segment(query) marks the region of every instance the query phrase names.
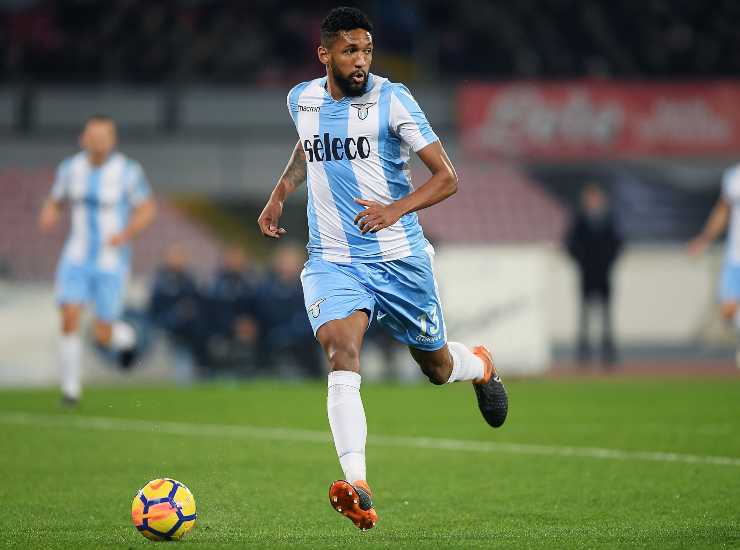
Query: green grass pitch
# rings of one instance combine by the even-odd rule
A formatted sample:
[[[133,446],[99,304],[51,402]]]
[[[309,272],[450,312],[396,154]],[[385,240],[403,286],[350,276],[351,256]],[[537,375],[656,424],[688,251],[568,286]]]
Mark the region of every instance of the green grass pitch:
[[[740,379],[609,379],[515,381],[509,383],[510,415],[502,430],[490,430],[480,417],[468,383],[448,387],[363,385],[363,397],[369,424],[368,471],[380,520],[375,529],[362,533],[328,506],[327,487],[342,475],[329,434],[325,410],[325,384],[282,384],[275,382],[200,385],[186,390],[167,387],[89,388],[78,411],[63,411],[53,390],[0,391],[0,548],[141,548],[151,545],[130,524],[130,504],[136,490],[151,478],[166,476],[185,482],[196,496],[199,518],[194,530],[178,545],[203,548],[647,548],[740,548]]]

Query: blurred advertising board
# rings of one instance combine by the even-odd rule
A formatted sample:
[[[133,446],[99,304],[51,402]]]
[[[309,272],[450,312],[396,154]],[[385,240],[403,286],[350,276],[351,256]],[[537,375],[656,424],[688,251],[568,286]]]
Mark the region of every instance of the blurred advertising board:
[[[517,246],[489,246],[462,245],[440,247],[434,262],[444,312],[448,338],[472,346],[482,344],[491,345],[499,371],[504,377],[513,375],[522,376],[542,374],[550,368],[551,354],[551,338],[548,320],[547,281],[549,260],[548,247],[539,245]]]
[[[693,155],[718,155],[740,153],[740,82],[653,83],[635,82],[598,82],[521,83],[493,84],[472,83],[462,86],[458,93],[458,118],[464,146],[467,152],[476,156],[499,155],[547,160],[590,160],[596,158]]]

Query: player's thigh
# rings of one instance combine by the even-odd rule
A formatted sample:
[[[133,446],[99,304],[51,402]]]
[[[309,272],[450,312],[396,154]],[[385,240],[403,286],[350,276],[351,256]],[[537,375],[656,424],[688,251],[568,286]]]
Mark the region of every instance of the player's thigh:
[[[125,296],[128,274],[126,271],[120,271],[112,272],[97,270],[94,275],[91,292],[95,310],[96,325],[101,327],[101,331],[105,330],[104,325],[111,324],[119,318],[122,312]]]
[[[376,319],[383,327],[390,331],[395,339],[422,352],[435,352],[446,346],[446,330],[443,312],[431,260],[431,254],[424,253],[399,260],[377,264],[377,268],[387,272],[373,288],[378,308]]]
[[[367,311],[367,315],[371,316],[375,308],[375,302],[372,293],[365,287],[352,266],[336,264],[318,259],[311,259],[306,263],[301,275],[301,281],[303,289],[305,306],[314,335],[318,337],[318,331],[324,325],[333,321],[346,319],[358,311]],[[362,332],[367,328],[367,317]]]

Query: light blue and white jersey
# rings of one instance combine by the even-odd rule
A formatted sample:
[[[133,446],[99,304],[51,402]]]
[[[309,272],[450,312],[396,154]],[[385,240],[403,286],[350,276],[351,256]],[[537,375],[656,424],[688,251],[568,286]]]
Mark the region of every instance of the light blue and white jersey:
[[[71,225],[70,232],[62,253],[61,262],[90,266],[105,271],[115,272],[129,269],[130,251],[129,246],[114,247],[107,244],[112,236],[126,228],[131,210],[151,196],[150,188],[141,165],[116,151],[100,166],[92,165],[83,151],[64,160],[59,166],[51,193],[52,200],[69,202],[71,211]]]
[[[375,233],[362,234],[354,222],[355,216],[365,208],[354,201],[358,197],[386,204],[398,200],[413,191],[408,165],[410,150],[417,151],[438,140],[421,109],[406,87],[370,73],[365,94],[335,101],[326,90],[326,76],[297,85],[288,94],[287,103],[306,156],[308,196],[309,255],[337,263],[359,263],[389,261],[423,252],[427,243],[415,213],[407,214],[392,226]]]
[[[724,199],[730,206],[730,220],[727,234],[726,253],[726,262],[735,265],[740,265],[740,165],[736,165],[726,170],[722,179],[722,195]]]

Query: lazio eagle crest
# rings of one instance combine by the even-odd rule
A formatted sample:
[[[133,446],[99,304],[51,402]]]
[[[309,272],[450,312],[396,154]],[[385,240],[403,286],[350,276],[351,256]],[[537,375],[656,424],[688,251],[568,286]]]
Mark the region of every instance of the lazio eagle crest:
[[[358,118],[361,120],[365,120],[367,118],[369,109],[377,103],[375,102],[371,102],[373,103],[351,104],[351,106],[357,109]]]

